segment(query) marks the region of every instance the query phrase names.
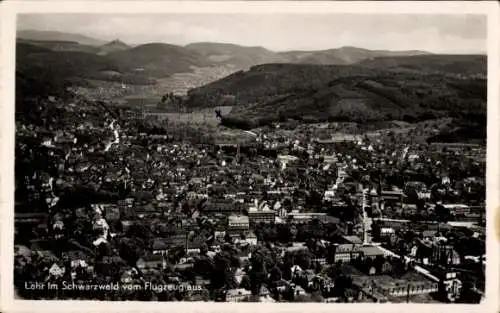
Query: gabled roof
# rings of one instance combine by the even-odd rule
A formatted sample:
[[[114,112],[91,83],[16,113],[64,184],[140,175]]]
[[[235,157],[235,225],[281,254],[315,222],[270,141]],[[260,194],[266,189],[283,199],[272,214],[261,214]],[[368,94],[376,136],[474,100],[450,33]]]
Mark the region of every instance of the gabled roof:
[[[145,262],[162,262],[163,260],[163,256],[158,254],[148,254],[143,256],[139,259],[141,260],[141,259]]]
[[[155,250],[165,250],[169,248],[168,244],[167,244],[163,238],[155,238],[152,245],[152,249]]]

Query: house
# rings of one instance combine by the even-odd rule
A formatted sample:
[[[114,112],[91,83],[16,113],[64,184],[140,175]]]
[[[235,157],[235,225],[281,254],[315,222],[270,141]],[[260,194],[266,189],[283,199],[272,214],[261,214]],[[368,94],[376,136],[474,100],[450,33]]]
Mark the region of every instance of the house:
[[[105,264],[110,264],[121,265],[125,264],[125,262],[120,256],[116,255],[111,255],[113,256],[104,256],[102,260],[102,263]]]
[[[391,274],[393,270],[393,268],[392,264],[389,260],[385,260],[381,265],[380,274]]]
[[[86,254],[81,251],[77,250],[72,250],[67,252],[67,257],[70,262],[70,265],[72,269],[79,267],[85,268],[87,267],[90,260],[90,259]]]
[[[334,247],[334,263],[335,263],[339,261],[345,262],[349,262],[352,260],[357,258],[360,254],[359,248],[360,246],[353,244],[336,244]]]
[[[275,282],[276,288],[278,291],[282,293],[286,291],[286,290],[289,286],[289,282],[285,280],[282,279]]]
[[[418,208],[416,204],[403,204],[403,213],[407,215],[414,215],[418,213]]]
[[[201,248],[206,242],[206,238],[203,237],[205,236],[198,235],[193,238],[189,240],[186,240],[186,253],[189,255],[194,254],[198,254],[201,252]]]
[[[380,237],[386,239],[395,234],[395,232],[394,228],[390,227],[381,227],[380,230]]]
[[[452,215],[465,215],[470,213],[470,209],[469,206],[462,204],[443,204],[443,207],[449,210]]]
[[[64,222],[60,220],[56,220],[58,221],[55,221],[53,225],[53,229],[54,231],[59,230],[63,230],[64,228]]]
[[[205,279],[199,276],[196,276],[195,279],[195,285],[198,286],[206,286],[210,285],[210,281],[209,279]]]
[[[268,296],[270,293],[268,289],[266,287],[262,286],[261,287],[259,291],[259,296],[264,297]]]
[[[150,254],[152,255],[147,255],[142,257],[137,261],[136,266],[141,270],[146,270],[153,269],[164,268],[166,267],[166,263],[163,256],[158,254]]]
[[[127,232],[132,224],[133,224],[132,221],[124,220],[122,220],[121,223],[122,224],[122,228],[123,232]]]
[[[345,243],[352,244],[362,244],[362,240],[357,236],[353,235],[351,236],[343,236],[342,238],[344,239]]]
[[[120,279],[121,283],[125,284],[129,284],[131,283],[133,279],[133,275],[131,270],[127,270],[123,272]]]
[[[418,252],[418,244],[417,246],[416,244],[412,246],[410,250],[410,256],[412,257],[416,257]]]
[[[263,223],[267,223],[275,221],[276,212],[272,210],[268,210],[264,211],[249,211],[248,214],[251,223],[254,224]]]
[[[373,266],[369,266],[368,271],[368,275],[372,276],[376,274],[377,272],[375,266],[371,265]]]
[[[275,221],[276,213],[277,212],[270,208],[266,201],[263,201],[259,203],[258,200],[254,200],[254,204],[248,210],[248,215],[250,222],[251,223],[255,225],[255,224],[262,223],[266,223]]]
[[[117,206],[113,206],[109,205],[105,207],[105,216],[106,220],[111,221],[118,221],[120,218],[120,208]]]
[[[65,268],[66,267],[58,265],[56,262],[52,264],[52,266],[48,269],[50,275],[54,277],[58,278],[63,276],[65,272]]]
[[[384,201],[386,207],[387,206],[400,207],[403,199],[404,195],[403,191],[399,190],[382,190],[380,198]]]
[[[248,216],[240,215],[230,215],[228,218],[228,225],[229,229],[234,230],[248,230],[249,228],[249,218]]]
[[[305,243],[306,242],[293,242],[292,245],[285,248],[284,251],[292,253],[295,252],[304,251],[308,250],[308,248]]]
[[[22,256],[26,258],[29,258],[31,255],[31,250],[27,247],[23,245],[16,245],[15,244],[14,249],[15,256]]]
[[[246,298],[250,296],[251,296],[251,292],[245,289],[241,288],[236,288],[238,289],[231,289],[227,291],[226,296],[226,301],[229,302],[238,302],[242,301]]]
[[[361,254],[363,258],[369,258],[374,259],[378,256],[383,256],[385,255],[384,251],[379,248],[376,246],[361,246],[360,248],[359,246],[359,251]]]
[[[417,195],[419,199],[424,200],[430,200],[431,196],[431,192],[429,191],[420,191],[416,193],[418,194]]]
[[[209,215],[222,214],[227,215],[234,214],[238,214],[241,210],[241,209],[236,202],[232,199],[219,199],[215,201],[213,201],[213,200],[206,203],[206,205],[204,209],[205,214]]]
[[[437,233],[437,230],[424,230],[422,233],[423,238],[426,239],[431,239],[435,237]]]
[[[301,267],[298,265],[294,265],[290,268],[291,274],[292,276],[299,275],[301,275],[303,271]]]
[[[155,254],[165,255],[168,253],[169,247],[163,238],[155,238],[152,245],[152,253]]]
[[[316,262],[320,264],[321,265],[326,265],[327,263],[327,262],[326,258],[315,258],[311,260],[314,262]]]
[[[245,240],[249,245],[253,245],[253,246],[257,245],[258,241],[257,237],[253,231],[249,231],[249,232],[244,233]]]
[[[292,287],[294,291],[294,295],[297,296],[302,296],[306,294],[305,290],[301,286],[295,285],[292,286]]]

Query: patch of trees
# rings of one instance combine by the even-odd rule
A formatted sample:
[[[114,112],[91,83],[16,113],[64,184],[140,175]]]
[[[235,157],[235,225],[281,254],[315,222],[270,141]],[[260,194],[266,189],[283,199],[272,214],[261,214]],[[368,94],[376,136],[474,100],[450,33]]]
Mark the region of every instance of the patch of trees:
[[[486,123],[480,125],[472,125],[468,127],[461,127],[457,129],[453,130],[444,131],[437,135],[430,137],[427,141],[428,143],[437,142],[464,142],[464,140],[477,139],[484,141],[486,140]]]

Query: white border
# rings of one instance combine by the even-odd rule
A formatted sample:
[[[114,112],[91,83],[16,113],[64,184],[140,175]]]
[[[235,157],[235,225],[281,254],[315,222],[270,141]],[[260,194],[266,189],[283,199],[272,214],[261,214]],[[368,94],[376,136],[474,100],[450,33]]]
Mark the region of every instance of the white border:
[[[0,290],[1,302],[0,311],[11,312],[33,312],[44,311],[53,312],[90,311],[94,312],[107,311],[149,311],[164,310],[184,312],[251,312],[265,310],[272,312],[297,312],[304,311],[325,312],[334,310],[356,312],[399,312],[403,311],[428,312],[499,312],[499,262],[498,255],[499,239],[495,227],[500,202],[498,194],[500,173],[498,163],[500,159],[499,150],[499,132],[500,116],[499,85],[500,53],[498,41],[500,37],[498,4],[493,1],[476,2],[430,1],[419,2],[405,1],[398,2],[366,1],[305,1],[301,2],[289,1],[250,1],[244,2],[222,1],[146,1],[85,1],[13,1],[1,3],[1,37],[0,80],[1,101],[0,106],[2,121],[0,125],[1,161],[0,183],[2,208],[0,221],[1,247],[1,283]],[[488,89],[487,188],[487,237],[486,300],[478,305],[432,304],[353,304],[252,303],[244,304],[238,303],[130,302],[67,301],[22,301],[13,299],[13,215],[14,175],[13,171],[14,149],[14,101],[16,13],[111,13],[115,14],[164,13],[204,13],[243,13],[266,14],[280,13],[301,14],[349,13],[364,14],[464,14],[464,13],[488,15]]]

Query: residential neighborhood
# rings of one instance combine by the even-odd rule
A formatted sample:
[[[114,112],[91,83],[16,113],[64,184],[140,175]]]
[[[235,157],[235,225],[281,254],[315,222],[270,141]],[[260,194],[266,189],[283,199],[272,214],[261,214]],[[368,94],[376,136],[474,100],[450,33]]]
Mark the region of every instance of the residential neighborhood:
[[[199,135],[182,131],[162,132],[133,108],[103,103],[94,103],[75,97],[73,104],[56,98],[37,100],[29,116],[20,116],[16,121],[15,283],[17,296],[26,299],[72,299],[247,302],[440,302],[477,303],[482,300],[485,284],[485,147],[480,145],[417,142],[412,136],[399,136],[390,131],[366,134],[343,135],[337,132],[329,138],[318,138],[316,131],[337,127],[334,122],[320,126],[292,127],[284,123],[255,130],[244,140],[218,142],[214,137],[201,140]],[[27,288],[26,282],[40,282],[52,288]]]

